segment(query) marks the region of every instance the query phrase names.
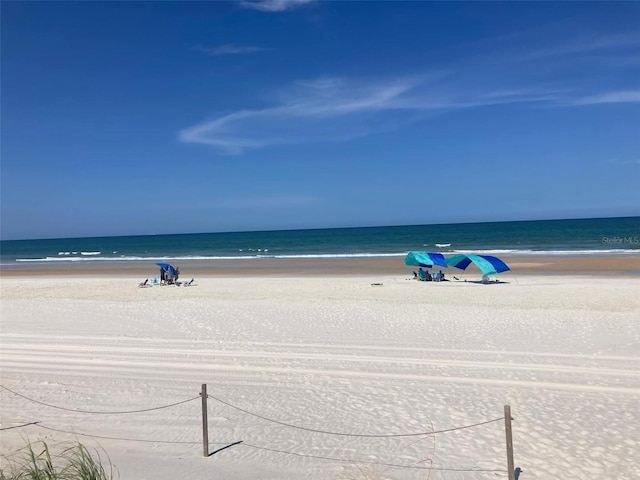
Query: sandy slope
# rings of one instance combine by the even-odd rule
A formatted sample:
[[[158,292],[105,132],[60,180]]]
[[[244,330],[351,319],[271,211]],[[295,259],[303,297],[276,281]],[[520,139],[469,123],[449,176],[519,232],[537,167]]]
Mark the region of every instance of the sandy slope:
[[[526,471],[520,479],[636,479],[640,440],[640,280],[558,276],[528,276],[508,284],[480,285],[468,282],[423,283],[392,275],[334,278],[198,278],[198,286],[137,288],[137,281],[89,278],[2,278],[1,288],[1,385],[32,399],[72,410],[111,412],[142,410],[190,400],[177,406],[137,413],[104,415],[57,409],[30,401],[4,389],[0,391],[2,429],[36,421],[41,424],[0,431],[3,454],[23,445],[24,439],[73,440],[104,448],[124,479],[318,479],[488,479],[507,478],[503,421],[431,436],[373,438],[356,435],[389,435],[442,430],[502,418],[504,403],[512,406],[516,463]],[[200,384],[208,384],[209,398],[209,433],[212,451],[234,442],[243,441],[208,458],[202,457]],[[400,468],[392,465],[439,469]],[[252,416],[241,409],[275,421]],[[341,462],[318,457],[350,460]]]

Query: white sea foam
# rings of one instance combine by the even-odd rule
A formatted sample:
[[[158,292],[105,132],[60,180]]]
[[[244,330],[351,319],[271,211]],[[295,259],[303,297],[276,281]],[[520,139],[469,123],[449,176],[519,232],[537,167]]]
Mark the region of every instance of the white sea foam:
[[[265,255],[261,254],[251,255],[229,256],[166,256],[156,256],[144,257],[140,256],[100,257],[95,256],[87,257],[67,257],[63,258],[57,257],[33,258],[28,258],[16,259],[17,262],[61,262],[116,261],[140,261],[163,260],[244,260],[266,259],[268,258],[275,259],[307,259],[319,258],[323,259],[340,258],[366,258],[389,257],[400,257],[406,255],[406,251],[397,253],[369,253],[347,254],[310,254],[288,255]]]
[[[99,256],[101,252],[82,252],[81,256],[64,255],[56,257],[32,258],[24,258],[16,259],[17,262],[83,262],[94,261],[107,262],[168,260],[176,261],[183,260],[244,260],[269,259],[326,259],[361,258],[404,257],[408,252],[380,253],[311,254],[267,255],[263,254],[228,256],[185,255],[175,256]],[[550,255],[554,256],[597,255],[601,254],[614,255],[640,255],[640,250],[636,249],[581,250],[558,250],[548,251],[505,249],[498,250],[476,250],[472,251],[462,250],[455,250],[440,252],[445,254],[470,253],[490,255],[521,256],[533,256]]]

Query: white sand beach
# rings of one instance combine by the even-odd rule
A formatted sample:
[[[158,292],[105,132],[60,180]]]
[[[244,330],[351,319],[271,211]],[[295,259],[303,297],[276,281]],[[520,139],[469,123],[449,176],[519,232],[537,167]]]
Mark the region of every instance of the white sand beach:
[[[402,273],[312,276],[196,277],[196,286],[138,288],[139,277],[12,276],[1,279],[1,452],[5,456],[29,441],[44,439],[51,444],[76,440],[107,453],[122,479],[144,480],[207,479],[507,479],[503,405],[512,406],[515,464],[524,470],[520,480],[569,478],[630,480],[637,478],[640,446],[640,279],[573,275],[504,275],[505,284],[482,285],[470,282],[417,282]],[[200,386],[207,383],[209,440],[211,456],[203,457]],[[441,432],[494,420],[483,425]],[[415,436],[372,437],[423,433]]]

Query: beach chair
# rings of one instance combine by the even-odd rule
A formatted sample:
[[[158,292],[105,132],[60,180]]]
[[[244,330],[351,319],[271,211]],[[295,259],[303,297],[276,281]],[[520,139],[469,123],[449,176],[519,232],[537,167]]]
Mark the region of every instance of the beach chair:
[[[186,282],[183,283],[183,284],[185,287],[194,285],[194,279],[193,277],[190,281]]]
[[[418,273],[419,273],[419,280],[424,281],[429,281],[430,279],[430,274],[424,270],[420,269]]]
[[[139,283],[138,287],[141,288],[146,287],[151,285],[148,285],[149,280],[148,278],[143,282]]]

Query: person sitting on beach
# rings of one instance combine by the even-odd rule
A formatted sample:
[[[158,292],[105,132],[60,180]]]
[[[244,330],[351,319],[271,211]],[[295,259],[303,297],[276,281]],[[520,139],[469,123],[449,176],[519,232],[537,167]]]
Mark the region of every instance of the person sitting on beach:
[[[427,270],[425,270],[421,268],[419,274],[420,272],[420,277],[419,279],[423,281],[431,281],[433,280],[431,272]]]

